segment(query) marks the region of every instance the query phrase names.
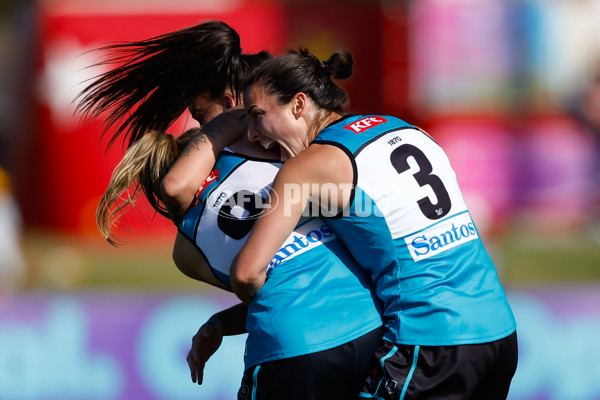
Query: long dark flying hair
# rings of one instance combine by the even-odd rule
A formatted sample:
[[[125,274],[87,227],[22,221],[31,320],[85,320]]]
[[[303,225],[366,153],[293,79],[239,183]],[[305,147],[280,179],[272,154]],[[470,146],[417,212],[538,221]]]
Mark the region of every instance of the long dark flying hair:
[[[84,118],[94,118],[107,114],[101,126],[101,139],[111,127],[117,126],[108,144],[110,148],[120,136],[128,148],[148,131],[165,131],[186,109],[197,95],[207,93],[215,99],[223,95],[228,88],[236,96],[241,96],[244,81],[250,68],[259,61],[272,56],[267,52],[249,55],[242,54],[239,34],[223,21],[209,21],[197,25],[139,41],[115,43],[95,50],[107,52],[107,58],[93,65],[117,65],[109,71],[97,76],[94,81],[78,94],[75,100],[79,102],[76,109]]]

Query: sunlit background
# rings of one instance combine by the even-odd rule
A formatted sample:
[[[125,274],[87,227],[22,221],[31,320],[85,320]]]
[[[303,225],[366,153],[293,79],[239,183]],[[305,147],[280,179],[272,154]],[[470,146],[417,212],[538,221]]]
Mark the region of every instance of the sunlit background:
[[[93,400],[234,399],[241,379],[244,337],[228,338],[207,366],[204,385],[196,386],[190,380],[185,358],[195,331],[213,313],[236,302],[235,296],[190,280],[177,271],[170,257],[175,227],[144,205],[129,213],[123,246],[115,249],[101,239],[95,225],[95,209],[122,150],[117,146],[107,153],[97,131],[101,121],[82,121],[74,112],[73,100],[85,81],[102,70],[85,68],[97,61],[99,54],[87,51],[114,41],[138,40],[212,19],[222,19],[240,32],[245,53],[268,49],[278,52],[301,44],[325,59],[340,45],[350,48],[355,58],[355,75],[344,84],[350,95],[353,112],[397,115],[427,130],[448,152],[481,235],[495,261],[517,319],[521,358],[509,397],[515,400],[600,400],[600,155],[600,0],[323,0],[319,1],[237,0],[0,0],[0,400]],[[193,122],[185,114],[170,130],[176,135]]]

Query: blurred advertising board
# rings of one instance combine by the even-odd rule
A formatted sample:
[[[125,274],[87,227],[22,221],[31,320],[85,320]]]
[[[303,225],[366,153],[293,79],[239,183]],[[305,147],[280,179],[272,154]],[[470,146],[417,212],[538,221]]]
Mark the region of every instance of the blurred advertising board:
[[[480,230],[493,235],[504,232],[517,217],[532,229],[547,232],[555,232],[584,223],[589,218],[594,206],[596,185],[594,180],[598,162],[598,155],[593,137],[567,115],[532,115],[517,121],[493,115],[467,115],[432,118],[423,126],[446,151],[451,161],[467,203]]]
[[[467,0],[425,0],[411,3],[409,23],[410,96],[418,124],[429,132],[448,153],[467,201],[479,226],[485,231],[502,232],[515,221],[523,222],[533,230],[544,232],[560,232],[582,226],[591,215],[597,201],[598,139],[587,133],[568,115],[567,106],[571,96],[576,95],[584,79],[586,67],[599,53],[600,48],[588,39],[597,36],[599,15],[600,2],[528,1],[495,0],[482,2]]]
[[[231,293],[203,295],[180,293],[88,293],[73,294],[25,294],[0,302],[0,400],[142,400],[192,399],[219,400],[234,399],[241,380],[245,335],[225,338],[223,344],[206,366],[204,384],[199,386],[191,382],[185,358],[191,344],[191,339],[202,323],[214,313],[237,302]],[[585,287],[555,287],[509,290],[508,296],[517,320],[520,352],[518,369],[512,384],[509,399],[516,400],[592,400],[600,398],[600,368],[597,362],[600,352],[597,339],[600,334],[600,288]]]
[[[511,82],[513,71],[513,44],[511,34],[512,2],[504,0],[477,1],[461,0],[422,0],[413,2],[410,11],[410,36],[409,47],[411,64],[410,75],[412,104],[422,113],[429,114],[488,113],[506,110],[509,105]]]
[[[518,205],[519,214],[524,220],[536,225],[540,230],[552,230],[592,222],[597,201],[599,157],[597,141],[569,116],[553,115],[555,116],[538,116],[530,118],[520,135],[520,145],[515,150],[516,166],[519,171],[517,186],[519,188]]]
[[[119,142],[105,154],[106,141],[100,142],[98,130],[101,121],[82,121],[80,116],[74,114],[74,98],[85,86],[85,81],[102,72],[101,68],[87,68],[101,59],[102,54],[88,51],[115,42],[139,40],[213,19],[223,20],[239,32],[244,52],[254,52],[266,49],[283,47],[285,42],[283,12],[278,2],[266,1],[226,0],[217,2],[176,0],[171,2],[157,1],[91,1],[54,0],[40,2],[37,10],[38,62],[35,80],[37,101],[34,114],[35,126],[27,153],[22,156],[25,172],[19,181],[18,191],[26,226],[75,233],[95,233],[95,209],[116,164],[121,159],[122,149]],[[148,222],[153,232],[171,229],[171,223],[159,216]],[[185,114],[169,131],[177,135],[195,122]],[[145,222],[135,211],[127,215],[130,225],[142,224],[142,233],[147,233]],[[152,218],[153,212],[142,205],[141,209]]]
[[[465,199],[472,213],[479,230],[487,235],[498,233],[505,229],[515,208],[516,196],[516,177],[518,173],[515,162],[514,143],[515,139],[510,127],[504,119],[492,116],[473,115],[432,119],[424,127],[446,151],[455,171]]]
[[[5,301],[0,306],[0,400],[118,400],[203,399],[228,400],[235,399],[242,375],[245,335],[224,338],[223,345],[207,365],[202,387],[192,383],[186,359],[193,335],[212,314],[238,302],[231,293],[209,298],[189,295],[86,294],[77,295],[31,294]]]

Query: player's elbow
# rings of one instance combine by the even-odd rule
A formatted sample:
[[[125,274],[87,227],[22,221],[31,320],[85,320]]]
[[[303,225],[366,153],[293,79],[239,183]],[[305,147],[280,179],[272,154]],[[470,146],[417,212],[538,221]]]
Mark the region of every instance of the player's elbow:
[[[164,202],[171,204],[178,204],[179,200],[183,197],[185,191],[185,187],[182,182],[182,180],[178,179],[167,174],[161,181],[160,189],[162,198]]]
[[[236,259],[233,264],[230,273],[231,282],[232,288],[236,295],[244,302],[249,303],[254,296],[265,282],[265,276],[264,269],[260,268],[255,269],[241,263]]]
[[[232,287],[247,287],[251,286],[256,282],[257,282],[259,278],[259,274],[255,273],[247,268],[242,268],[236,263],[232,266],[231,275]]]

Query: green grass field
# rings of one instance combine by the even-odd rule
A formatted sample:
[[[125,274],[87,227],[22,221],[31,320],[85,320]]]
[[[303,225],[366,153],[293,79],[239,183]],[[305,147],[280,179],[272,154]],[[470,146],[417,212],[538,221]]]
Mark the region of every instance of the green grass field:
[[[576,236],[567,238],[524,236],[526,235],[514,235],[501,245],[501,260],[500,267],[503,280],[507,285],[552,284],[556,283],[595,282],[600,283],[600,245],[588,235],[578,234]]]
[[[141,237],[116,249],[103,241],[97,236],[82,237],[62,236],[56,234],[28,233],[24,239],[24,250],[29,266],[27,288],[48,290],[93,289],[207,290],[214,290],[207,285],[196,282],[186,277],[177,270],[171,259],[172,238],[166,237],[150,240]],[[549,234],[526,232],[515,227],[496,241],[483,239],[498,268],[502,281],[506,286],[590,282],[600,282],[600,244],[588,232],[581,230],[569,233]]]

